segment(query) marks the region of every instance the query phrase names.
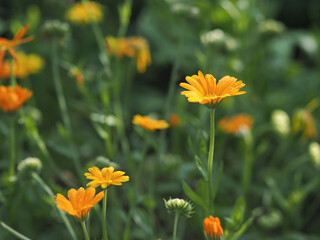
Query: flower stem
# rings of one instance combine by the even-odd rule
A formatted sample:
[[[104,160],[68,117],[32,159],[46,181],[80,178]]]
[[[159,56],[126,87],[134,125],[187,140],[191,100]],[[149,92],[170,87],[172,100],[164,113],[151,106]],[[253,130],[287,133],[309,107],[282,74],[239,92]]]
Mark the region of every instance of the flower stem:
[[[17,85],[16,78],[15,78],[14,63],[14,59],[11,59],[10,64],[10,85],[14,87]]]
[[[243,171],[242,180],[242,187],[245,194],[249,188],[251,184],[252,173],[252,169],[254,161],[253,150],[252,144],[253,144],[251,131],[249,129],[248,132],[246,132],[244,136],[245,152],[245,159]]]
[[[4,222],[1,221],[0,224],[1,227],[8,231],[12,234],[19,239],[24,240],[31,240],[31,239],[23,235],[12,228],[4,223]]]
[[[173,234],[173,238],[171,239],[176,240],[177,231],[177,227],[178,223],[179,213],[175,213],[174,223]]]
[[[210,109],[210,143],[209,147],[208,166],[208,186],[209,204],[209,208],[211,211],[212,201],[212,196],[211,192],[212,188],[212,169],[213,165],[214,147],[215,129],[215,109]]]
[[[39,184],[52,199],[54,200],[54,195],[51,189],[50,188],[35,171],[34,173],[33,171],[32,176]],[[71,224],[63,211],[58,208],[57,208],[59,212],[61,217],[65,224],[73,240],[77,240],[77,238],[73,228]]]
[[[13,177],[15,174],[15,157],[16,159],[15,152],[15,118],[13,117],[11,117],[10,122],[10,158],[9,173],[9,177]]]
[[[108,240],[108,237],[106,223],[106,216],[107,200],[107,188],[105,191],[105,195],[103,201],[103,207],[102,212],[103,210],[102,223],[103,239],[104,240]]]
[[[82,180],[82,175],[81,166],[78,154],[75,145],[73,141],[73,135],[71,126],[71,122],[68,114],[66,102],[64,95],[60,77],[58,64],[57,47],[57,41],[55,38],[52,42],[52,51],[51,55],[52,59],[52,69],[55,86],[57,93],[58,101],[64,125],[68,134],[68,139],[72,154],[72,159],[79,177],[81,177]]]
[[[86,228],[85,221],[82,221],[81,223],[85,238],[85,240],[89,240],[90,239]]]

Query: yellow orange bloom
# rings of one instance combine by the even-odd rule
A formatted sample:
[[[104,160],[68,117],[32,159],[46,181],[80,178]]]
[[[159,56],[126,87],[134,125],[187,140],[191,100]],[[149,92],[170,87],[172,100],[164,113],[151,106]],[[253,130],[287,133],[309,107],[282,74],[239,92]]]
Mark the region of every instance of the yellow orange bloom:
[[[253,123],[254,122],[251,116],[246,114],[239,114],[237,115],[236,115],[231,118],[225,118],[221,119],[218,123],[218,125],[224,132],[229,134],[232,133],[239,133],[243,130],[251,130]]]
[[[222,99],[232,96],[245,94],[245,91],[239,91],[245,84],[241,81],[237,81],[235,77],[226,76],[221,79],[216,84],[216,79],[210,74],[203,75],[202,71],[198,71],[198,75],[188,76],[186,77],[186,81],[190,84],[184,83],[180,83],[180,86],[188,90],[189,91],[182,91],[181,94],[186,96],[189,102],[197,102],[201,104],[205,104],[209,107],[215,107],[216,103],[220,103]]]
[[[69,21],[76,23],[83,24],[87,24],[91,22],[92,21],[96,22],[100,22],[102,20],[103,16],[101,5],[96,2],[90,1],[91,2],[84,3],[84,4],[80,2],[75,4],[67,11],[66,16]]]
[[[13,67],[15,74],[16,77],[22,78],[26,77],[31,74],[33,74],[38,72],[42,69],[44,62],[43,64],[43,59],[39,56],[34,54],[30,54],[30,55],[22,53],[16,53],[17,60],[14,64]],[[9,61],[5,61],[3,64],[2,69],[0,72],[0,79],[7,78],[9,78],[11,74],[10,63]]]
[[[210,216],[205,218],[204,221],[204,228],[207,235],[210,235],[211,238],[215,237],[216,239],[222,237],[223,235],[223,230],[221,226],[220,221],[218,217],[213,217],[211,214]]]
[[[166,121],[162,120],[155,120],[147,116],[135,115],[132,122],[134,123],[132,124],[138,125],[142,127],[146,130],[150,131],[154,131],[158,129],[164,129],[169,127],[169,125]]]
[[[79,69],[75,67],[74,67],[72,68],[71,68],[70,72],[72,76],[74,76],[76,80],[79,85],[82,85],[84,81],[84,79],[83,75]]]
[[[129,176],[122,176],[126,173],[122,171],[115,171],[114,173],[114,168],[112,167],[108,167],[104,168],[101,170],[98,168],[94,166],[95,167],[89,168],[90,173],[86,173],[84,174],[87,178],[88,179],[93,180],[86,185],[92,187],[96,187],[101,186],[102,188],[106,188],[111,185],[122,185],[123,182],[125,182],[129,181]]]
[[[96,191],[95,188],[90,187],[86,189],[82,188],[77,189],[79,190],[74,189],[70,189],[68,192],[68,196],[69,200],[67,199],[62,195],[58,193],[55,197],[56,203],[58,208],[64,211],[77,218],[81,221],[86,220],[88,213],[92,207],[96,204],[104,197],[104,193],[103,191],[99,193],[95,196]]]
[[[16,111],[19,107],[23,105],[25,101],[26,101],[32,96],[32,92],[27,89],[23,88],[19,85],[15,87],[7,86],[9,87],[4,86],[0,86],[0,108],[2,108],[4,112],[12,111]]]
[[[302,138],[307,139],[309,138],[312,139],[316,138],[318,136],[315,124],[314,119],[311,112],[307,109],[301,109],[297,111],[293,117],[292,122],[293,132],[297,132],[301,130],[302,130]]]
[[[171,114],[169,118],[170,126],[175,127],[179,125],[180,123],[180,119],[178,115],[176,114]]]
[[[119,58],[126,56],[133,58],[136,58],[137,70],[141,73],[146,71],[146,67],[151,64],[151,58],[148,44],[146,40],[140,37],[117,38],[112,37],[108,37],[105,39],[106,43],[109,53],[118,57]]]
[[[31,36],[23,39],[24,36],[27,32],[30,27],[28,23],[24,28],[20,29],[15,35],[12,41],[5,38],[0,38],[0,69],[1,69],[5,55],[6,52],[8,51],[11,55],[11,56],[17,60],[17,56],[15,52],[15,48],[19,45],[30,41],[34,38]]]

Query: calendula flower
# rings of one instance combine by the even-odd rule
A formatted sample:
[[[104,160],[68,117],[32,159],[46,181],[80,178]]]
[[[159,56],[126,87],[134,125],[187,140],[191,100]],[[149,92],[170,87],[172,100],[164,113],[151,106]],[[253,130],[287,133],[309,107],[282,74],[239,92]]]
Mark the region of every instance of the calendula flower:
[[[204,226],[205,232],[208,236],[209,234],[211,238],[215,237],[217,239],[221,239],[219,238],[223,236],[223,230],[221,226],[220,221],[218,217],[213,217],[211,214],[210,216],[205,218],[204,221]]]
[[[189,102],[197,102],[201,104],[206,104],[208,107],[213,108],[217,105],[216,104],[221,102],[221,100],[227,97],[245,94],[245,91],[239,91],[245,84],[241,81],[237,81],[235,77],[226,76],[221,79],[216,84],[216,79],[210,74],[203,75],[202,71],[198,71],[198,75],[188,76],[186,77],[186,81],[190,84],[184,83],[180,83],[180,86],[188,90],[189,91],[182,91],[181,94],[186,96]]]
[[[17,56],[15,52],[15,48],[19,45],[30,41],[34,38],[32,36],[28,37],[23,39],[23,38],[27,32],[30,27],[28,23],[24,28],[21,29],[17,32],[12,40],[9,40],[5,38],[0,38],[0,69],[1,69],[6,52],[8,51],[15,60],[17,60]]]
[[[251,129],[253,124],[253,120],[251,116],[246,114],[239,114],[237,115],[236,115],[231,118],[224,118],[219,121],[218,125],[224,132],[229,134],[232,133],[239,133],[242,131],[252,130]]]
[[[55,197],[56,203],[58,208],[66,212],[75,217],[79,220],[82,221],[86,220],[88,213],[92,207],[96,204],[104,197],[104,193],[103,191],[99,193],[95,196],[96,191],[95,188],[90,187],[86,189],[82,188],[77,189],[79,190],[74,189],[70,189],[68,192],[68,196],[69,200],[67,199],[62,195],[58,193]]]
[[[26,54],[19,52],[21,53],[16,53],[17,59],[13,66],[15,77],[24,78],[31,74],[37,73],[38,72],[42,69],[43,65],[43,60],[40,56],[33,54]],[[0,77],[1,79],[5,78],[9,78],[11,75],[10,61],[5,61],[3,64],[2,71],[0,71]]]
[[[191,214],[192,216],[194,206],[189,202],[183,199],[178,199],[180,198],[171,199],[171,197],[168,201],[164,199],[165,205],[166,208],[169,213],[177,213],[185,216],[186,217],[191,217]]]
[[[79,69],[76,67],[74,67],[70,69],[70,72],[73,77],[75,77],[76,80],[79,85],[82,85],[84,81],[84,79],[83,75]]]
[[[109,53],[118,57],[119,58],[126,56],[133,58],[136,58],[137,70],[141,73],[146,71],[146,67],[151,64],[151,58],[148,44],[146,40],[140,37],[117,38],[111,37],[107,37],[106,39],[106,43]]]
[[[11,111],[15,111],[19,109],[19,107],[23,105],[25,101],[26,101],[32,96],[32,92],[27,89],[23,88],[19,85],[15,87],[7,86],[9,87],[4,86],[0,86],[0,108],[1,108],[6,112]]]
[[[306,139],[311,138],[309,139],[313,139],[317,137],[317,132],[315,124],[314,119],[311,113],[312,112],[307,109],[299,109],[294,115],[292,121],[292,127],[294,132],[297,132],[302,130],[302,138]]]
[[[124,176],[125,172],[121,171],[115,171],[114,173],[114,167],[108,167],[104,168],[101,170],[98,168],[94,166],[94,167],[88,169],[90,173],[86,173],[84,174],[87,178],[88,179],[93,180],[86,185],[92,187],[96,187],[101,186],[102,188],[106,188],[111,185],[122,185],[123,182],[125,182],[129,181],[129,176]]]
[[[176,114],[171,114],[169,118],[170,126],[175,127],[179,125],[180,123],[180,119],[178,115]]]
[[[95,22],[99,22],[102,20],[103,16],[101,5],[96,2],[90,1],[91,2],[82,3],[80,2],[75,4],[67,11],[66,16],[69,21],[76,23],[83,24],[87,24],[91,22],[91,21]]]
[[[150,131],[154,131],[158,129],[164,129],[169,127],[169,125],[166,121],[162,120],[155,120],[147,116],[135,115],[132,122],[134,123],[132,124],[138,125],[142,127],[146,130]]]

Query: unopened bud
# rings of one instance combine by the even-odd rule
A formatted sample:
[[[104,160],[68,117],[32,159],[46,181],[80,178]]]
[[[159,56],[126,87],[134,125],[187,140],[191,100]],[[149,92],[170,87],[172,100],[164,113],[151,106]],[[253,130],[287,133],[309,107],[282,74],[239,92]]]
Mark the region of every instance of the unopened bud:
[[[164,198],[165,206],[166,208],[169,213],[177,213],[183,215],[187,217],[191,217],[191,215],[193,212],[193,207],[192,203],[189,202],[182,199],[177,198],[173,199],[170,198],[167,202]]]

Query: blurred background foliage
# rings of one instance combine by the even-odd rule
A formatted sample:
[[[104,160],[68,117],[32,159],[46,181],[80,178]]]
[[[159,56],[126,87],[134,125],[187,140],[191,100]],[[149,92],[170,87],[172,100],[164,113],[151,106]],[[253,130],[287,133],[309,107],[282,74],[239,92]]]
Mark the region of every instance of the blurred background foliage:
[[[119,85],[123,107],[124,121],[134,160],[140,158],[143,140],[134,130],[131,123],[133,114],[153,114],[159,118],[168,119],[170,113],[177,113],[181,121],[178,127],[169,129],[165,134],[166,143],[159,161],[155,161],[158,153],[151,147],[147,153],[143,178],[153,177],[156,182],[153,196],[141,193],[135,213],[132,239],[168,239],[171,233],[172,220],[165,211],[162,198],[175,197],[186,197],[181,183],[185,180],[200,196],[205,190],[194,160],[194,154],[206,160],[208,138],[209,116],[207,109],[197,104],[189,104],[181,94],[178,83],[200,70],[212,74],[218,79],[226,75],[234,76],[246,83],[247,95],[225,100],[217,111],[217,120],[240,113],[249,113],[255,122],[252,131],[253,145],[250,151],[253,156],[252,183],[244,199],[238,198],[244,194],[240,185],[243,161],[247,153],[244,137],[228,135],[217,129],[214,166],[216,176],[223,161],[223,171],[215,198],[215,214],[222,219],[222,226],[230,230],[239,228],[240,224],[251,217],[250,225],[239,239],[320,239],[320,192],[319,162],[313,161],[309,151],[310,142],[319,142],[319,136],[301,138],[305,124],[303,111],[308,111],[313,117],[316,131],[320,129],[319,95],[320,91],[320,2],[316,0],[301,1],[291,0],[185,0],[133,0],[130,22],[126,36],[142,36],[149,42],[152,63],[144,74],[136,73],[134,63],[128,59],[121,60],[124,77],[132,78],[131,86],[123,82]],[[31,26],[28,34],[34,36],[35,40],[23,46],[25,52],[38,54],[45,60],[45,66],[41,72],[19,82],[32,90],[34,95],[25,107],[26,111],[36,120],[39,131],[55,161],[76,186],[81,186],[75,176],[70,159],[70,150],[65,145],[63,129],[50,69],[50,42],[41,34],[44,21],[55,19],[67,22],[65,15],[67,9],[72,6],[73,1],[57,0],[3,0],[0,5],[0,32],[2,37],[11,38],[16,31],[27,23]],[[78,25],[70,23],[70,31],[60,45],[61,75],[79,153],[84,167],[94,163],[103,166],[107,160],[101,156],[105,155],[105,144],[101,137],[104,126],[109,125],[116,132],[108,122],[99,120],[112,116],[117,117],[114,108],[105,113],[103,100],[99,99],[100,89],[104,84],[101,64],[97,56],[98,48],[89,25]],[[0,216],[16,229],[33,239],[68,239],[68,234],[61,222],[52,202],[34,182],[20,178],[13,199],[6,199],[7,192],[5,183],[1,182],[0,203]],[[110,195],[108,214],[110,239],[121,239],[128,203],[126,192],[130,191],[130,185],[125,185],[120,189],[113,189]],[[104,36],[116,36],[120,26],[119,11],[124,1],[100,1],[104,14],[103,22],[99,23]],[[181,219],[179,230],[179,239],[202,239],[204,212],[196,205],[196,214],[190,219]],[[29,134],[20,123],[17,130],[20,150],[17,154],[18,159],[34,156],[43,157],[33,142],[27,140]],[[290,116],[290,133],[283,135],[279,134],[271,123],[272,113],[277,109],[283,110]],[[80,68],[84,76],[86,89],[93,98],[94,104],[84,100],[83,94],[66,67],[68,63]],[[6,154],[9,147],[7,122],[5,114],[1,113],[0,123],[1,145],[1,168],[6,169]],[[173,98],[168,111],[164,107],[172,73],[175,77]],[[126,157],[117,144],[116,154],[112,160],[126,169]],[[99,216],[99,211],[92,211],[90,232],[96,236],[100,230],[95,216]],[[65,192],[65,186],[55,177],[50,185],[55,192]],[[0,239],[13,239],[9,234],[0,229]],[[141,189],[149,189],[148,181],[142,181]],[[148,211],[154,211],[154,220],[147,219]],[[111,57],[111,67],[116,69],[116,59]],[[51,170],[43,168],[43,178],[51,178],[45,174]],[[9,210],[3,207],[11,201]],[[232,219],[233,208],[235,213]]]

